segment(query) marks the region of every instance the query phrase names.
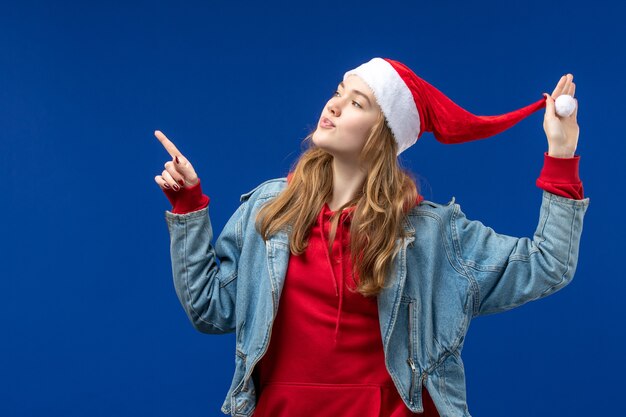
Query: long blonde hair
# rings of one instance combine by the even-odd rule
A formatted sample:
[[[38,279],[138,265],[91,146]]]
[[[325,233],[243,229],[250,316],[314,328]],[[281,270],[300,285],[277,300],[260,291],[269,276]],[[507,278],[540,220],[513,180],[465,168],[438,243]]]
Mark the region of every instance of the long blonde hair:
[[[397,155],[397,143],[381,112],[368,137],[360,155],[361,162],[367,167],[367,175],[362,187],[353,199],[337,210],[331,221],[331,234],[329,241],[333,240],[337,222],[343,208],[355,204],[350,226],[350,247],[353,277],[358,277],[357,291],[364,296],[377,296],[383,288],[394,258],[397,253],[396,238],[405,237],[403,223],[407,210],[414,206],[419,194],[415,179],[411,173],[400,167]],[[307,148],[296,162],[291,179],[286,188],[276,198],[271,200],[261,208],[256,218],[256,227],[264,240],[285,227],[291,226],[290,241],[290,252],[297,256],[304,252],[308,244],[309,233],[323,206],[332,197],[333,177],[332,164],[333,156],[312,142],[313,131],[303,140]]]

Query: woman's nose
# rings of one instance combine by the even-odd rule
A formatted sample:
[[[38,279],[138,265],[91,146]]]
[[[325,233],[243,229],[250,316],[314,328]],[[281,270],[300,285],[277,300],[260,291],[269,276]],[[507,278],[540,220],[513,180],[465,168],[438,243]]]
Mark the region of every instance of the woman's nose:
[[[340,108],[335,101],[331,101],[328,105],[328,111],[334,115],[334,116],[338,116],[340,113]]]

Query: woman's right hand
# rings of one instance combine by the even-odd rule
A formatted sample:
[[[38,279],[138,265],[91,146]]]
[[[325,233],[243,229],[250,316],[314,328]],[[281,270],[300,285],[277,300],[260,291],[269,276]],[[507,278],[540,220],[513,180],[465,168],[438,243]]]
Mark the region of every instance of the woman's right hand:
[[[199,182],[198,176],[190,162],[185,158],[171,141],[160,131],[156,130],[154,133],[156,137],[161,143],[173,159],[165,163],[165,168],[160,175],[155,176],[155,181],[163,190],[168,189],[178,191],[183,187],[191,187]]]

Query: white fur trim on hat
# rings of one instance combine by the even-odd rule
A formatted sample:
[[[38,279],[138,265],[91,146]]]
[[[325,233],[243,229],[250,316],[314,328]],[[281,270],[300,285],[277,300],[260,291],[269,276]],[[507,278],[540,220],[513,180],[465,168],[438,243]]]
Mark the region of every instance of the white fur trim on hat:
[[[416,142],[420,131],[420,120],[417,108],[411,92],[396,70],[388,62],[381,58],[373,58],[368,62],[361,65],[356,68],[345,73],[343,79],[351,75],[357,75],[371,88],[378,103],[398,144],[398,155]]]

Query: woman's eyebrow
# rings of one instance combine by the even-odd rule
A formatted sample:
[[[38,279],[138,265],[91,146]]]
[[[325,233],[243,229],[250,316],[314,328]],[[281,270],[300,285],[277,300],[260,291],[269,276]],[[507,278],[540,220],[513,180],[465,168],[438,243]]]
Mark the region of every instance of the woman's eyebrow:
[[[353,89],[352,92],[359,95],[363,97],[367,100],[368,104],[372,105],[367,95],[362,92],[358,90]],[[343,80],[339,85],[340,87],[345,88]]]

